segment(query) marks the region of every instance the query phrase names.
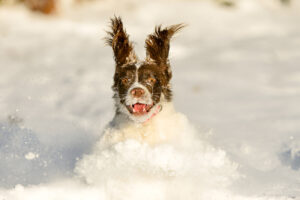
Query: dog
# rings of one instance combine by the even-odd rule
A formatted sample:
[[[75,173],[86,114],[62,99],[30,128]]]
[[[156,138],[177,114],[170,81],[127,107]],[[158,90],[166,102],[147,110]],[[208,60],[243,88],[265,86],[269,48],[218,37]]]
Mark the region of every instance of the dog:
[[[171,84],[172,72],[169,57],[170,41],[173,35],[183,28],[182,24],[175,25],[164,28],[157,26],[154,32],[147,37],[145,44],[146,56],[145,60],[139,60],[134,52],[134,48],[125,30],[121,19],[116,17],[111,20],[111,28],[105,41],[113,48],[115,63],[115,70],[113,88],[116,112],[114,117],[105,129],[101,138],[94,146],[91,154],[85,156],[77,163],[75,173],[88,184],[102,186],[103,196],[113,199],[201,199],[216,193],[216,188],[223,192],[223,183],[227,184],[235,174],[235,166],[230,163],[224,151],[216,149],[209,144],[198,131],[194,128],[183,114],[176,112],[172,103],[172,91]]]
[[[153,34],[148,35],[145,42],[146,56],[145,60],[140,60],[135,53],[133,45],[123,26],[123,23],[120,17],[115,17],[111,19],[111,30],[107,32],[108,36],[105,39],[107,44],[112,47],[115,63],[115,71],[112,89],[114,93],[115,106],[116,110],[114,118],[105,130],[102,139],[103,144],[113,144],[128,139],[133,139],[151,144],[155,144],[168,141],[177,136],[183,131],[186,118],[182,114],[175,112],[172,102],[172,91],[170,82],[172,77],[172,72],[169,59],[170,39],[186,25],[178,24],[162,28],[162,26],[156,26]]]

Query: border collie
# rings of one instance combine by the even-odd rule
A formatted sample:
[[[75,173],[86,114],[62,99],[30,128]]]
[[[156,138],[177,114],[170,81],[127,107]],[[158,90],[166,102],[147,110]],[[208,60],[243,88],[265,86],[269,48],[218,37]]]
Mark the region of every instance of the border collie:
[[[124,29],[122,21],[120,17],[115,17],[111,19],[111,31],[107,32],[106,43],[111,46],[114,54],[115,66],[114,82],[112,88],[114,93],[114,97],[116,110],[115,116],[103,135],[102,141],[109,144],[115,143],[127,139],[134,139],[152,144],[170,140],[180,131],[180,123],[186,120],[182,120],[183,116],[175,112],[171,103],[172,97],[172,92],[170,82],[172,74],[169,58],[170,41],[173,35],[183,28],[184,24],[178,24],[163,28],[157,25],[153,34],[148,35],[145,42],[146,56],[145,60],[140,60],[135,53],[133,45],[129,40],[129,36]]]

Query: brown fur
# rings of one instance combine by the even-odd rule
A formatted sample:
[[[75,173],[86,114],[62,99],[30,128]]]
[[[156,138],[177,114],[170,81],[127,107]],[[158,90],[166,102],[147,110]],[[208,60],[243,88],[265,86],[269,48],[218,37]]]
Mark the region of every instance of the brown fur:
[[[168,78],[169,79],[171,79],[172,75],[170,68],[169,59],[168,60],[170,45],[170,41],[173,35],[184,27],[184,24],[176,24],[178,25],[173,25],[162,29],[161,25],[156,27],[154,33],[149,35],[147,39],[146,40],[146,46],[145,44],[147,55],[147,59],[153,61],[162,68],[162,69]]]
[[[108,33],[108,37],[104,38],[106,39],[106,43],[112,47],[114,54],[115,61],[117,65],[117,67],[119,67],[128,62],[129,62],[130,55],[132,52],[132,56],[136,57],[133,51],[133,46],[131,42],[129,41],[129,37],[125,30],[124,30],[122,21],[120,17],[116,17],[112,19],[111,20],[111,27],[112,31],[110,32],[106,32]]]
[[[138,83],[142,84],[150,92],[154,105],[160,102],[162,94],[164,95],[166,101],[171,101],[172,97],[172,92],[169,83],[172,77],[168,56],[169,56],[170,42],[171,39],[174,34],[184,27],[183,23],[167,27],[163,29],[161,26],[157,26],[154,33],[148,36],[145,47],[147,57],[145,61],[144,60],[138,69],[137,64],[138,62],[134,52],[132,43],[129,41],[129,37],[125,30],[124,30],[122,21],[120,17],[115,17],[111,19],[111,30],[106,38],[106,43],[112,47],[116,64],[116,69],[115,71],[113,89],[115,93],[115,97],[119,98],[121,104],[125,105],[126,95],[128,95],[129,89],[136,80],[138,74]]]
[[[173,25],[165,28],[163,29],[162,30],[161,25],[156,27],[154,33],[149,35],[147,39],[146,40],[146,45],[145,45],[147,52],[147,56],[151,58],[153,60],[159,65],[164,64],[168,64],[168,60],[170,44],[170,40],[174,34],[184,27],[184,25],[182,24],[176,24],[178,25]]]
[[[146,85],[147,89],[153,94],[152,98],[154,102],[159,102],[161,93],[163,93],[167,101],[171,101],[172,97],[172,92],[170,87],[169,86],[170,79],[171,77],[170,76],[166,76],[163,70],[160,66],[158,66],[155,64],[148,64],[146,63],[140,67],[138,72],[139,74],[139,82],[140,82],[144,85]],[[145,82],[150,76],[156,80],[155,84],[153,84],[153,88],[151,90]]]
[[[134,81],[136,77],[136,66],[134,65],[128,65],[128,66],[120,68],[117,68],[114,77],[114,83],[113,87],[112,87],[115,92],[119,94],[118,95],[122,104],[125,104],[125,100],[128,90]],[[123,80],[127,80],[126,82]]]

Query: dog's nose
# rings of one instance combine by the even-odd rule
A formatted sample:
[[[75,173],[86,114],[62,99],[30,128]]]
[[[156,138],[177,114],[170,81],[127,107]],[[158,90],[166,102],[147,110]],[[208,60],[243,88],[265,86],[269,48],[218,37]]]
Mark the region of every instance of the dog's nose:
[[[131,95],[134,97],[138,98],[144,95],[145,91],[141,88],[135,88],[131,90]]]

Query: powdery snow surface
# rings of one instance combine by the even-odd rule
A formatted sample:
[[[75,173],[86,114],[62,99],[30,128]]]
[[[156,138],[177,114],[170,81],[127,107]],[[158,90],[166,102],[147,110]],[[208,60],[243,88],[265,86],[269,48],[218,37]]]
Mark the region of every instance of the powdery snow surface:
[[[0,200],[19,200],[140,199],[184,199],[273,200],[300,199],[300,49],[299,2],[293,1],[290,7],[282,6],[271,0],[239,0],[234,8],[221,8],[209,1],[92,1],[70,9],[64,8],[55,16],[44,16],[32,13],[20,6],[0,6]],[[140,57],[144,57],[144,38],[152,32],[155,24],[171,24],[184,22],[189,25],[172,41],[170,54],[174,77],[173,82],[175,108],[189,117],[185,123],[189,127],[193,124],[196,130],[190,129],[183,133],[189,143],[185,148],[170,144],[151,146],[132,140],[122,142],[103,150],[97,142],[105,125],[113,116],[113,105],[111,88],[114,66],[111,49],[104,46],[103,41],[109,20],[114,14],[123,16],[123,21]]]

